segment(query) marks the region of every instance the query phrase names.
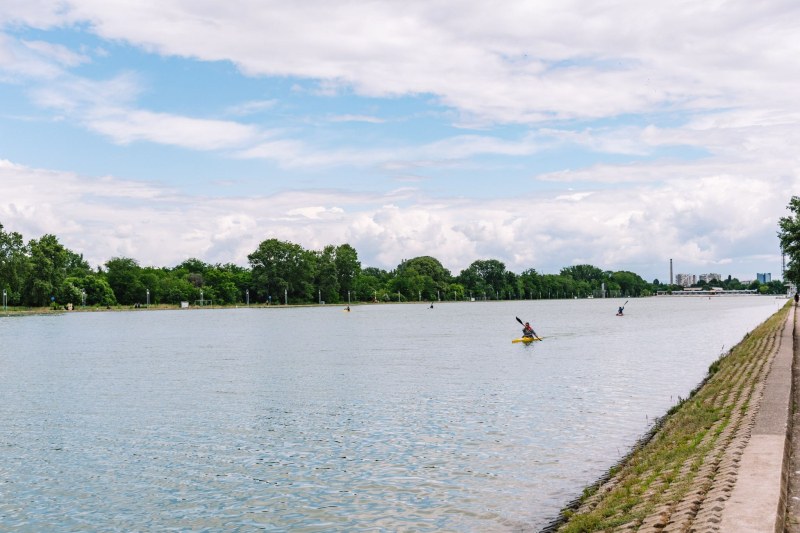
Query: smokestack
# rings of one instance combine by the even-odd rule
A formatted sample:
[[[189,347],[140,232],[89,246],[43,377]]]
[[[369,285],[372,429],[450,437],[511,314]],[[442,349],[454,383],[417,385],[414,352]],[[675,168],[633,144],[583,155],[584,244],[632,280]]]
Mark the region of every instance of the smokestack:
[[[670,259],[670,263],[669,274],[670,285],[674,284],[673,283],[673,261],[674,260]]]

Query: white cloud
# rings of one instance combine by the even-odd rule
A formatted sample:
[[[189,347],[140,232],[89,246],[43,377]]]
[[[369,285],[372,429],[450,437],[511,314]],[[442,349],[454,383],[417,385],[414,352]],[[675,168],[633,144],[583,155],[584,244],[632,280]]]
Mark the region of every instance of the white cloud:
[[[330,117],[330,122],[363,122],[376,124],[380,124],[385,122],[384,120],[378,117],[371,116],[367,115],[354,115],[348,114],[346,115],[338,115]]]
[[[256,114],[273,108],[278,104],[277,100],[258,100],[256,101],[250,101],[231,107],[227,109],[227,114],[238,116],[246,116]]]
[[[777,261],[775,224],[800,177],[795,148],[800,144],[800,76],[796,68],[800,39],[796,27],[800,6],[790,2],[745,3],[505,2],[502,9],[488,2],[385,2],[349,3],[236,0],[225,2],[66,0],[59,2],[6,0],[0,20],[0,81],[20,85],[36,105],[122,145],[148,142],[232,155],[231,164],[250,172],[265,161],[277,163],[291,180],[293,170],[320,172],[349,165],[399,173],[398,180],[415,180],[418,188],[372,193],[308,190],[244,197],[194,197],[139,181],[94,177],[0,164],[0,216],[6,226],[32,237],[51,231],[98,262],[120,253],[164,266],[195,255],[209,261],[243,261],[260,240],[272,235],[313,247],[348,239],[367,263],[390,268],[414,254],[433,254],[455,272],[476,258],[499,257],[513,269],[532,267],[548,273],[579,261],[610,268],[665,264],[669,258],[694,267],[748,268],[757,262]],[[240,105],[223,104],[204,115],[142,105],[146,75],[124,66],[100,80],[79,76],[90,55],[37,35],[36,40],[16,38],[20,27],[91,34],[115,43],[190,62],[229,62],[255,81],[285,79],[314,104],[335,102],[296,113],[268,94],[246,92]],[[448,171],[448,185],[459,182],[459,168],[476,168],[476,160],[489,155],[522,165],[541,153],[543,160],[575,149],[615,157],[571,160],[572,151],[548,173],[530,176],[537,192],[535,204],[515,197],[493,200],[429,197],[425,188],[445,188],[425,170]],[[424,105],[431,130],[403,135],[339,139],[331,130],[310,134],[298,125],[361,121],[360,129],[412,130],[420,124],[402,124],[386,111],[395,97],[411,97],[417,107]],[[281,129],[255,122],[256,114],[277,109],[294,115]],[[484,129],[484,134],[447,135],[451,125]],[[220,120],[219,115],[249,120]]]
[[[89,62],[90,58],[83,54],[76,53],[70,50],[65,46],[59,44],[55,44],[43,41],[23,41],[23,44],[28,48],[35,51],[45,57],[49,58],[66,67],[74,67]]]
[[[261,137],[257,128],[229,121],[198,119],[161,113],[123,109],[102,109],[93,113],[87,121],[89,127],[93,130],[108,136],[118,143],[125,144],[137,141],[146,141],[201,150],[213,150],[237,147]]]
[[[289,76],[319,81],[321,86],[349,88],[364,96],[432,95],[466,115],[494,122],[528,122],[551,118],[602,117],[653,111],[676,105],[705,109],[732,106],[759,107],[766,92],[774,92],[772,104],[791,108],[800,80],[793,76],[800,40],[794,23],[799,11],[793,3],[773,2],[756,8],[746,2],[677,6],[673,3],[595,2],[591,6],[578,2],[505,2],[503,8],[467,1],[443,4],[427,2],[334,4],[320,0],[300,3],[245,0],[224,3],[187,3],[176,0],[126,2],[90,0],[66,0],[58,4],[44,3],[31,7],[14,0],[0,21],[47,27],[80,23],[105,39],[125,42],[169,56],[190,57],[208,61],[230,61],[251,76]]]
[[[585,261],[604,269],[630,269],[648,278],[667,276],[655,270],[671,258],[690,271],[721,271],[741,277],[748,274],[755,257],[773,263],[776,276],[780,261],[775,234],[777,221],[787,201],[786,192],[800,187],[800,178],[774,180],[772,189],[764,189],[762,180],[709,176],[702,179],[676,179],[663,184],[637,186],[620,197],[618,191],[599,189],[589,193],[541,196],[533,209],[527,200],[511,197],[494,200],[430,199],[419,191],[407,190],[383,194],[312,190],[249,198],[189,196],[158,186],[110,177],[98,179],[19,166],[6,161],[0,164],[0,182],[3,188],[0,219],[7,231],[18,231],[27,239],[53,232],[64,244],[97,265],[119,254],[132,257],[146,265],[171,266],[193,256],[209,262],[247,264],[246,258],[264,239],[274,237],[298,243],[311,250],[345,242],[355,246],[364,265],[392,269],[404,258],[432,254],[456,274],[476,259],[494,258],[505,262],[509,269],[518,272],[530,267],[544,273],[556,273],[563,267]]]

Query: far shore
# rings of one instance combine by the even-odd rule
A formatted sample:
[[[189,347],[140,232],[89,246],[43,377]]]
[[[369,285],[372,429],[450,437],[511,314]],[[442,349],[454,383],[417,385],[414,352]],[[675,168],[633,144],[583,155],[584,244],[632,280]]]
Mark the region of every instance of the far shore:
[[[270,308],[278,309],[308,307],[340,307],[385,304],[428,305],[434,304],[471,303],[492,303],[512,301],[540,301],[540,299],[534,300],[482,300],[476,299],[472,301],[468,300],[412,301],[385,301],[338,303],[306,303],[302,304],[266,303],[253,303],[249,304],[241,303],[233,305],[226,304],[192,305],[185,307],[175,304],[149,304],[102,306],[97,305],[89,306],[73,305],[69,310],[66,305],[35,307],[12,307],[0,308],[0,317],[7,316],[55,315],[79,312],[112,312],[162,310],[240,309],[245,308],[252,308],[261,309]],[[781,296],[751,294],[747,296],[766,296],[781,299],[790,299],[785,295]],[[674,296],[661,294],[650,296],[642,296],[638,298]],[[624,297],[608,297],[608,300],[620,299]],[[731,295],[725,296],[742,296],[741,294]],[[690,295],[696,297],[701,295]]]
[[[361,302],[341,303],[275,304],[260,303],[227,305],[192,305],[185,307],[173,304],[140,304],[138,307],[134,305],[98,306],[75,306],[71,309],[67,309],[66,306],[50,307],[9,307],[0,310],[0,316],[56,315],[80,312],[123,312],[128,311],[132,312],[166,310],[180,310],[237,309],[247,308],[260,309],[279,309],[309,307],[351,307],[365,305],[408,304],[424,305],[428,306],[432,304],[463,303],[462,301],[457,302],[449,301],[405,301],[401,302],[390,301],[386,302]],[[489,302],[496,302],[501,300],[490,300]],[[480,303],[476,301],[467,303]]]

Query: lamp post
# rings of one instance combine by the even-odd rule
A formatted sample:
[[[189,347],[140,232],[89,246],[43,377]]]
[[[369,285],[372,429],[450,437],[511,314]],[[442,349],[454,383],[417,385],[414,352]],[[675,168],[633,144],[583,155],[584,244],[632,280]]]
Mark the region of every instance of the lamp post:
[[[285,301],[285,305],[288,305],[288,291],[286,288],[284,291]]]
[[[86,293],[85,289],[82,289],[81,293],[82,303],[82,307],[85,307],[86,301]]]
[[[5,311],[7,307],[7,293],[6,289],[3,289],[3,310]]]
[[[322,301],[321,300],[321,289],[318,289],[318,302],[321,306]]]
[[[348,307],[350,304],[350,290],[348,290]]]
[[[146,291],[146,307],[149,308],[150,294],[150,292],[148,288]],[[202,296],[202,293],[201,294]]]
[[[249,289],[246,289],[246,305],[250,306],[249,305]]]

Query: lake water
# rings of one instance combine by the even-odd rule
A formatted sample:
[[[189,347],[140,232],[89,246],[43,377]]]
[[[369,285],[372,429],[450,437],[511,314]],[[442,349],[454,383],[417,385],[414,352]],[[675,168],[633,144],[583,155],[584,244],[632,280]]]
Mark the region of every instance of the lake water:
[[[22,531],[131,530],[406,531],[534,531],[546,525],[564,505],[624,455],[653,422],[702,380],[710,363],[786,302],[774,297],[636,298],[628,302],[624,318],[614,316],[622,300],[566,300],[471,303],[354,306],[349,314],[338,307],[110,312],[0,318],[0,529]],[[527,346],[510,342],[522,331],[514,316],[529,320],[544,340]]]

